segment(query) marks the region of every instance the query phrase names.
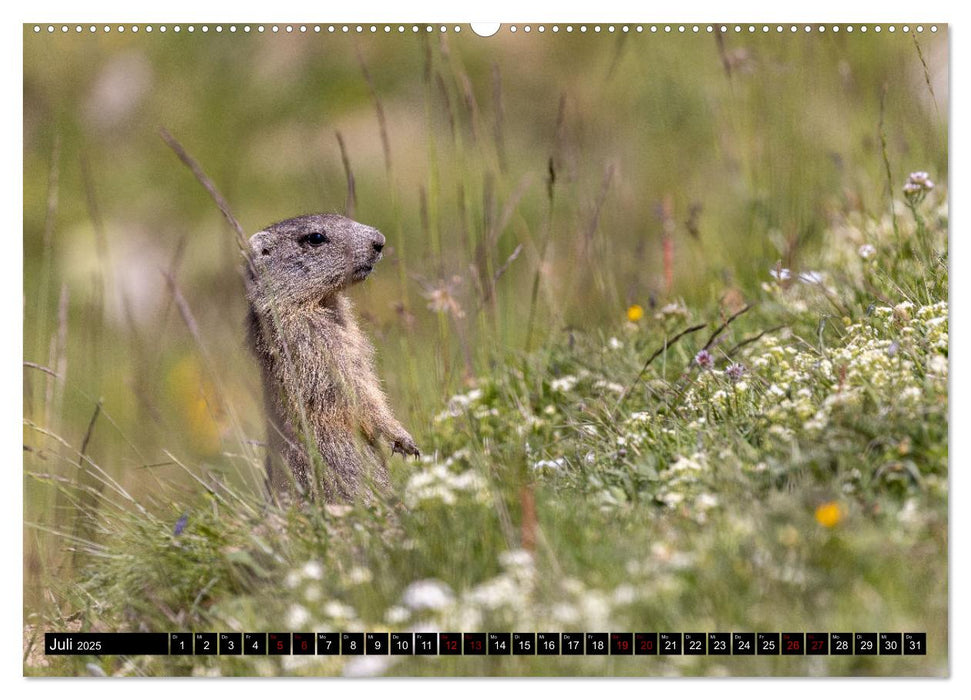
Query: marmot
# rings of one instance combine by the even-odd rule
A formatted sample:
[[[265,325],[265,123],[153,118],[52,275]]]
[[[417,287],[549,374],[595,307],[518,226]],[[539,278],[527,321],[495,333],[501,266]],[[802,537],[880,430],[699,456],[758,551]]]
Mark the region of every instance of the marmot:
[[[267,486],[274,497],[287,494],[339,503],[389,492],[389,471],[379,444],[382,439],[389,441],[393,453],[418,456],[419,451],[413,439],[392,414],[373,367],[373,348],[358,326],[344,290],[366,279],[382,256],[385,238],[378,230],[332,213],[296,217],[273,225],[253,235],[247,294],[250,305],[249,330],[251,346],[261,364],[268,424]]]

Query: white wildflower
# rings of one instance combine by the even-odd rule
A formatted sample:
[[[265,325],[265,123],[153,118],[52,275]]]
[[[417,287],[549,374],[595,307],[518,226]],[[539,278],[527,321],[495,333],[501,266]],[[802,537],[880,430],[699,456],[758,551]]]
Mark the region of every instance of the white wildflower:
[[[586,589],[582,581],[572,577],[568,577],[561,580],[560,583],[561,588],[572,596],[578,596],[584,594]]]
[[[586,593],[580,600],[580,605],[582,610],[581,614],[588,629],[602,629],[608,627],[611,606],[609,601],[604,594],[598,591],[592,590]]]
[[[481,399],[483,393],[481,389],[474,389],[464,394],[458,394],[451,397],[448,402],[446,410],[436,416],[435,419],[437,422],[462,415],[471,405]]]
[[[387,655],[363,655],[354,657],[344,666],[343,673],[344,677],[370,677],[382,675],[390,666],[394,657]]]
[[[687,317],[688,313],[687,308],[679,302],[670,303],[662,307],[655,315],[655,319],[662,320],[669,317],[678,316]]]
[[[561,602],[553,605],[551,611],[551,615],[554,620],[564,626],[578,623],[580,620],[580,614],[576,607],[566,603]]]
[[[321,580],[323,577],[323,567],[318,561],[309,561],[303,566],[302,573],[305,578],[315,580]]]
[[[701,463],[704,459],[704,455],[700,453],[696,453],[689,458],[680,455],[674,463],[672,463],[669,468],[673,471],[677,471],[692,470],[696,471],[704,469]]]
[[[684,495],[676,492],[665,492],[659,496],[659,499],[666,505],[673,508],[684,501]]]
[[[767,393],[773,396],[782,398],[786,396],[786,392],[777,385],[773,384],[768,388]]]
[[[308,610],[304,607],[298,604],[290,605],[287,614],[287,624],[290,629],[299,630],[310,621],[311,616]]]
[[[614,591],[612,596],[614,604],[621,605],[628,605],[632,603],[636,600],[636,590],[631,584],[620,584]]]
[[[385,622],[391,626],[397,626],[407,621],[410,617],[410,612],[407,608],[398,605],[394,605],[385,612]]]
[[[860,246],[858,250],[858,254],[865,260],[869,259],[877,253],[876,248],[872,245],[867,243]]]
[[[910,199],[919,201],[925,194],[935,187],[935,184],[931,181],[927,172],[923,171],[917,171],[910,174],[902,189],[906,196]]]
[[[577,377],[573,375],[566,375],[557,379],[553,379],[550,383],[550,387],[552,391],[561,392],[569,392],[574,388],[578,381]]]
[[[561,471],[566,465],[566,460],[562,456],[553,460],[540,460],[532,465],[532,469],[539,471],[550,471],[554,472]]]
[[[442,581],[435,579],[426,579],[414,582],[407,587],[403,594],[402,599],[405,606],[414,610],[421,610],[425,609],[440,610],[452,604],[454,600],[454,595],[450,587]]]
[[[509,606],[516,606],[524,602],[524,592],[519,582],[510,575],[501,575],[480,584],[472,589],[465,597],[467,601],[487,609],[494,609]]]
[[[936,376],[945,377],[948,373],[948,359],[944,356],[939,354],[935,354],[928,360],[927,367],[928,372]]]
[[[593,386],[597,389],[604,389],[619,394],[623,394],[625,390],[625,387],[615,382],[611,382],[604,380],[597,380]]]
[[[338,601],[330,601],[324,605],[323,613],[328,617],[335,620],[353,620],[356,616],[356,611],[351,607]]]
[[[898,514],[898,519],[902,522],[913,525],[919,523],[920,519],[920,510],[915,499],[912,498],[907,500],[903,507]]]
[[[354,567],[347,573],[347,578],[350,583],[357,585],[370,582],[373,577],[372,573],[367,569],[360,567]]]
[[[534,563],[532,554],[526,550],[520,549],[503,551],[498,558],[501,565],[506,568],[511,570],[520,569],[531,569]]]

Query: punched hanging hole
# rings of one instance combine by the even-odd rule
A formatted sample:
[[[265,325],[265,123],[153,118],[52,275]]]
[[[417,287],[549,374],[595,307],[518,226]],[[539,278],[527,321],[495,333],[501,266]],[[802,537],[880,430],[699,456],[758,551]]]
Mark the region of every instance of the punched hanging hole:
[[[471,23],[471,30],[477,35],[481,37],[488,37],[492,36],[498,32],[501,26],[501,23]]]

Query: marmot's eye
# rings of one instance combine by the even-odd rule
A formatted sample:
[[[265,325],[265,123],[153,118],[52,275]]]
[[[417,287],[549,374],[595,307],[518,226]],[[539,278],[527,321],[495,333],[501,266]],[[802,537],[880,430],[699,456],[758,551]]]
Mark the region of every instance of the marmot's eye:
[[[306,236],[304,239],[306,242],[313,246],[318,246],[324,244],[328,242],[328,238],[323,234],[318,232],[314,232]]]

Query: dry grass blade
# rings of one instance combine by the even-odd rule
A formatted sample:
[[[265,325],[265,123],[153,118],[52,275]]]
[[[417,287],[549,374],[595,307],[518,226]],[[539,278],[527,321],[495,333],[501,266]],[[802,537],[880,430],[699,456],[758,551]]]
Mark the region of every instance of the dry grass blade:
[[[79,458],[78,466],[83,468],[83,461],[85,457],[89,443],[93,433],[93,430],[102,407],[102,400],[99,399],[89,423],[84,437],[82,441]]]
[[[783,324],[765,330],[751,337],[742,340],[726,352],[726,356],[731,357],[740,349],[757,341],[766,335],[787,327]]]
[[[712,334],[702,349],[709,350],[719,336],[727,329],[729,325],[742,315],[749,311],[753,307],[749,304],[748,304],[732,315],[721,324]]]
[[[392,173],[392,159],[390,143],[388,135],[387,122],[382,103],[376,88],[372,77],[363,58],[362,54],[358,51],[357,56],[359,64],[375,105],[375,109],[379,124],[379,129],[387,173]]]
[[[97,472],[100,476],[99,480],[131,503],[142,513],[147,515],[147,512],[137,500],[103,469],[89,457],[77,451],[63,438],[53,432],[33,423],[32,421],[25,419],[23,422],[26,427],[50,438],[54,440],[72,452],[76,451],[82,461],[86,463]]]
[[[41,269],[38,279],[36,308],[40,311],[37,327],[37,339],[36,352],[42,356],[46,343],[46,318],[53,261],[53,241],[59,196],[60,164],[61,140],[59,134],[55,134],[54,141],[52,146],[50,167],[48,171],[46,212],[44,224]]]
[[[60,135],[56,134],[52,148],[51,163],[48,179],[48,185],[47,208],[45,220],[43,244],[45,251],[49,249],[52,243],[59,197],[60,159],[61,144]]]
[[[886,175],[888,190],[888,200],[894,234],[896,241],[900,242],[900,235],[895,210],[893,203],[895,194],[891,167],[888,154],[887,143],[884,120],[885,120],[886,97],[889,85],[885,83],[882,89],[880,99],[880,108],[878,129],[881,148],[881,153]]]
[[[718,53],[727,77],[730,79],[732,72],[732,64],[727,52],[724,39],[724,34],[719,26],[715,26],[715,37]]]
[[[555,208],[555,187],[557,179],[557,170],[563,145],[566,107],[566,94],[561,92],[553,136],[553,146],[548,160],[547,175],[547,196],[548,206],[545,230],[534,275],[530,297],[530,302],[526,325],[525,350],[529,352],[532,345],[532,339],[540,285],[549,246],[553,233],[553,220]]]
[[[615,164],[611,163],[605,169],[599,194],[595,204],[594,211],[587,228],[586,233],[586,238],[589,242],[593,237],[598,227],[602,209],[609,191],[616,169]]]
[[[493,96],[494,126],[494,136],[500,171],[505,172],[506,168],[506,161],[504,137],[503,132],[504,108],[501,73],[498,64],[492,63]]]
[[[918,40],[916,32],[910,31],[916,51],[923,70],[923,74],[924,80],[930,94],[935,107],[936,112],[940,117],[940,111],[936,95],[935,95],[930,75],[930,71],[922,51],[921,46]]]
[[[165,129],[161,127],[160,132],[161,137],[177,156],[190,170],[198,181],[208,193],[236,234],[238,247],[248,261],[250,260],[248,239],[241,225],[230,209],[228,203],[196,161],[188,153],[178,140],[177,140]]]
[[[162,270],[162,274],[168,284],[173,300],[181,315],[191,335],[201,347],[202,343],[198,325],[188,305],[188,304],[172,274],[166,270]]]
[[[493,276],[493,283],[497,282],[511,264],[514,261],[518,258],[523,248],[523,244],[519,244]]]
[[[38,531],[45,532],[75,543],[83,545],[89,549],[89,553],[102,552],[107,552],[105,547],[93,541],[77,537],[69,533],[45,526],[39,523],[25,521],[24,526],[34,529]]]
[[[257,512],[250,503],[222,482],[208,483],[195,473],[187,466],[167,450],[163,450],[163,454],[173,463],[179,467],[188,475],[199,484],[214,498],[224,503],[227,503],[223,497],[217,492],[217,488],[228,494],[237,502],[250,512],[255,514]]]
[[[24,367],[38,370],[43,372],[51,376],[56,377],[60,376],[54,371],[45,366],[32,362],[28,361],[24,361],[23,364]]]
[[[456,142],[456,127],[455,116],[452,107],[448,87],[442,74],[436,71],[436,84],[441,95],[444,105],[444,110],[448,119],[449,129],[453,144]]]
[[[102,401],[99,399],[86,430],[79,453],[77,464],[78,469],[76,487],[79,492],[79,499],[72,499],[76,509],[86,517],[76,518],[74,522],[74,536],[81,537],[91,533],[92,527],[98,518],[101,503],[111,500],[103,497],[98,485],[100,480],[95,480],[94,484],[85,484],[92,479],[85,468],[84,463],[87,456],[87,451],[97,419],[101,411]],[[78,551],[75,551],[73,558],[74,566],[78,565]]]
[[[85,194],[85,201],[95,234],[96,250],[103,269],[107,270],[107,238],[102,215],[94,187],[93,178],[90,171],[90,165],[86,156],[82,155],[80,159],[80,172]]]
[[[336,138],[338,142],[343,166],[347,182],[347,196],[345,201],[344,214],[349,218],[354,218],[356,205],[356,191],[354,174],[351,168],[348,155],[343,137],[340,131],[336,131]]]
[[[497,223],[492,227],[489,245],[495,245],[499,237],[508,225],[520,202],[533,183],[533,173],[526,173],[519,181],[511,196],[505,202]]]
[[[618,401],[613,411],[613,415],[615,416],[636,386],[639,384],[651,363],[658,357],[666,351],[683,337],[705,328],[706,324],[699,324],[685,329],[669,340],[666,340],[663,345],[656,350],[652,355],[648,357],[637,376]]]
[[[459,75],[459,80],[463,99],[469,118],[469,125],[472,142],[476,143],[478,139],[479,125],[478,127],[479,115],[479,111],[472,84],[468,76],[464,73]]]

